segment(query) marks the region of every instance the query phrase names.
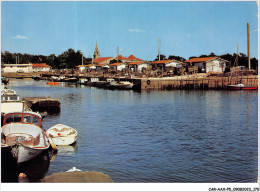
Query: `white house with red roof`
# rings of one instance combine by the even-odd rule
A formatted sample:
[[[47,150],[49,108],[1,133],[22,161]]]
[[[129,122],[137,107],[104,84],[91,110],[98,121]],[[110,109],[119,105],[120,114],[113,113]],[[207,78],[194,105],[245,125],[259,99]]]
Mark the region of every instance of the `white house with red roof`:
[[[32,64],[30,63],[28,64],[3,64],[2,67],[2,72],[5,73],[29,73],[33,71]]]
[[[80,65],[76,66],[77,70],[80,70],[78,71],[82,72],[87,68],[86,65]]]
[[[198,66],[199,70],[199,71],[203,72],[207,72],[206,73],[211,71],[214,72],[224,72],[225,69],[228,61],[225,60],[218,57],[204,57],[202,58],[193,58],[185,61],[185,63],[189,64],[193,66]]]
[[[147,67],[151,65],[146,62],[140,61],[137,62],[132,62],[128,63],[128,66],[131,71],[136,72],[142,72],[143,70],[149,68]]]
[[[165,68],[168,67],[174,67],[178,68],[182,67],[182,64],[184,64],[180,61],[178,61],[173,59],[171,60],[158,60],[150,63],[154,69],[155,68],[161,70],[163,72],[165,72]]]
[[[32,66],[33,72],[49,72],[51,67],[45,63],[33,63]]]
[[[125,63],[114,63],[110,65],[110,68],[113,70],[117,71],[121,71],[127,67],[127,64]]]

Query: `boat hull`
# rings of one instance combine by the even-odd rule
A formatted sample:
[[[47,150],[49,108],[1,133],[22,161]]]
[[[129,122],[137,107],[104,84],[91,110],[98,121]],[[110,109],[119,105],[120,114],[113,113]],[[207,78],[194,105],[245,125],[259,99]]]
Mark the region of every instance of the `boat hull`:
[[[55,145],[71,145],[76,142],[78,136],[78,132],[75,129],[65,125],[59,123],[59,124],[56,125],[50,128],[46,131],[47,135],[51,138]]]
[[[230,85],[226,87],[230,90],[256,90],[259,88],[256,86],[245,86],[243,87],[234,85]]]
[[[71,145],[76,142],[77,138],[77,136],[67,136],[65,137],[53,137],[52,139],[55,144],[55,145],[62,146],[67,145]]]
[[[11,150],[10,150],[13,157],[16,159],[17,163],[20,163],[32,160],[32,159],[41,154],[41,153],[49,148],[49,146],[45,147],[37,147],[39,148],[33,147],[28,147],[21,144],[16,144],[12,146],[11,145]]]

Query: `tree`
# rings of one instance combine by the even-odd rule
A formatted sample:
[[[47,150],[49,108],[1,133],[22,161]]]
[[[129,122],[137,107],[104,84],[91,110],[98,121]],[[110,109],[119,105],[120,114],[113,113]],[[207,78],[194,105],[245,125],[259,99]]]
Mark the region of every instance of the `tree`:
[[[169,55],[168,59],[171,60],[172,59],[183,62],[187,59],[184,58],[179,56]]]
[[[160,56],[160,60],[165,60],[166,58],[166,56],[162,54]],[[155,60],[155,61],[159,60],[159,56],[158,54]]]

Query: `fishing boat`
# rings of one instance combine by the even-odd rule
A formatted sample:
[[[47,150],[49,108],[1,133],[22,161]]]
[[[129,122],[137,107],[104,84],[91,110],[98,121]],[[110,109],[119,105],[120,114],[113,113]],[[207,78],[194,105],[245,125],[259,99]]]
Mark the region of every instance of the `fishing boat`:
[[[259,88],[256,86],[247,86],[243,84],[238,84],[236,85],[228,85],[227,88],[231,90],[256,90]]]
[[[76,142],[78,136],[78,132],[75,129],[63,124],[60,123],[50,128],[46,131],[47,135],[51,138],[55,145],[70,145]]]
[[[32,112],[11,112],[5,114],[3,118],[3,125],[1,128],[1,150],[6,153],[10,153],[15,158],[17,163],[25,162],[31,160],[49,148],[50,144],[44,129],[42,127],[42,118],[39,114]]]

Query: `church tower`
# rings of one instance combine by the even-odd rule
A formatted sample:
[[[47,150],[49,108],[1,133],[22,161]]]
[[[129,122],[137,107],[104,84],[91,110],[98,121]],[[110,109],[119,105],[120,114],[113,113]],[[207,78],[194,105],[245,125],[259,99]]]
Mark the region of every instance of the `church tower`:
[[[98,48],[97,43],[96,41],[96,46],[93,57],[94,59],[99,58],[100,58],[100,54]]]

